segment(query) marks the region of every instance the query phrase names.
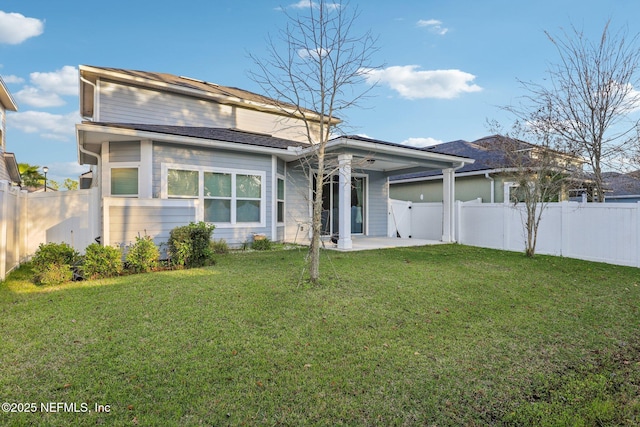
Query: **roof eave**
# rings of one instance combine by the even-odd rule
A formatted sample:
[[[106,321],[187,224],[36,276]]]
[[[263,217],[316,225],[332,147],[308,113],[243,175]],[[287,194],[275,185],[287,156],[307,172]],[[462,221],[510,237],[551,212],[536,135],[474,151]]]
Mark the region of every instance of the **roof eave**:
[[[247,152],[261,154],[276,155],[287,161],[296,160],[298,151],[290,150],[283,148],[266,147],[244,143],[224,141],[212,139],[169,134],[164,133],[123,128],[84,123],[76,125],[76,129],[78,145],[84,147],[88,144],[99,144],[99,141],[87,142],[87,135],[91,134],[100,135],[102,141],[115,141],[114,137],[124,140],[138,139],[143,140],[149,140],[194,146],[232,150],[238,150],[240,146],[243,152]],[[85,164],[82,160],[82,153],[78,147],[78,159],[80,164]]]
[[[373,151],[380,153],[402,155],[406,155],[410,154],[413,157],[426,160],[435,160],[443,162],[448,162],[456,165],[463,164],[471,164],[476,161],[470,158],[431,152],[416,149],[409,147],[395,146],[372,142],[356,140],[347,138],[338,138],[327,142],[327,150],[338,149],[336,148],[347,147]]]
[[[18,107],[16,103],[1,77],[0,78],[0,101],[6,110],[15,112],[18,111]]]

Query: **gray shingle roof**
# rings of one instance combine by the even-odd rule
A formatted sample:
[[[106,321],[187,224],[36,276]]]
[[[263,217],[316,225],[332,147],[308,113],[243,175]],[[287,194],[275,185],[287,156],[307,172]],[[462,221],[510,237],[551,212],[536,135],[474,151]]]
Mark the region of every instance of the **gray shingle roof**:
[[[442,154],[453,154],[460,157],[472,158],[463,154],[458,154],[442,152],[429,150],[425,150],[424,148],[411,146],[403,144],[396,143],[380,140],[364,137],[356,135],[349,135],[336,138],[335,139],[343,138],[353,140],[373,143],[374,144],[384,145],[388,146],[420,151],[431,151],[435,153]]]
[[[624,174],[616,172],[606,172],[602,174],[605,187],[608,190],[606,194],[607,197],[614,196],[633,196],[640,195],[640,171],[637,171]]]
[[[472,142],[462,140],[458,140],[427,147],[421,148],[421,150],[438,153],[470,158],[475,159],[475,163],[471,164],[466,164],[463,168],[456,170],[456,174],[511,167],[503,150],[495,147],[498,142],[498,136],[495,135],[482,138]],[[391,178],[391,180],[398,180],[428,177],[442,175],[441,171],[429,171],[416,173],[400,175]],[[524,148],[531,148],[533,145],[523,141],[512,140],[510,143],[515,143]]]
[[[183,126],[160,125],[150,124],[114,123],[85,122],[88,124],[94,124],[98,126],[107,126],[111,127],[179,136],[198,138],[258,146],[281,149],[287,149],[287,147],[303,147],[309,145],[305,143],[276,137],[270,135],[225,128],[218,128]]]

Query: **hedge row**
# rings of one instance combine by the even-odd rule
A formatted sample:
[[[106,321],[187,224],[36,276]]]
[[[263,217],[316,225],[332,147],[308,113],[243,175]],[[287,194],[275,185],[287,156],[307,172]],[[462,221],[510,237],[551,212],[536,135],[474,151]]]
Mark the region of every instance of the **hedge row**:
[[[87,246],[84,257],[66,243],[55,243],[41,244],[33,257],[32,264],[34,273],[33,280],[35,284],[54,285],[73,280],[114,277],[126,273],[142,273],[160,269],[160,253],[150,236],[136,237],[136,242],[128,248],[125,256],[119,248],[100,245],[96,243]],[[174,228],[170,233],[168,245],[168,259],[161,268],[187,268],[212,265],[214,252],[226,252],[226,244],[222,242],[213,243],[211,237],[215,226],[200,222]]]

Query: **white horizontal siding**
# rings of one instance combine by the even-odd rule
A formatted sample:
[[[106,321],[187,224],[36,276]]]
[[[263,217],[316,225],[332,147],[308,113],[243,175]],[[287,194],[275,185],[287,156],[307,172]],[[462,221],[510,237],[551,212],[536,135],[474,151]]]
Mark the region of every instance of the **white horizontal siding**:
[[[141,145],[140,141],[120,141],[116,142],[109,142],[109,162],[139,162],[141,159],[141,153],[140,149]]]
[[[195,221],[196,205],[197,201],[189,200],[150,200],[111,198],[104,198],[104,209],[105,231],[107,238],[104,243],[108,245],[128,246],[134,243],[139,236],[150,236],[158,246],[168,241],[170,231],[177,226],[183,226]]]
[[[302,122],[279,115],[215,102],[188,96],[137,87],[128,86],[113,82],[101,80],[99,84],[99,104],[96,121],[109,122],[171,125],[176,126],[192,126],[232,128],[268,134],[287,139],[306,141],[306,136]]]
[[[309,242],[309,233],[311,225],[309,194],[309,181],[308,177],[298,163],[290,163],[287,167],[285,201],[285,231],[284,240],[289,242],[304,243]]]
[[[368,208],[367,221],[368,219],[367,234],[370,236],[384,236],[387,234],[388,208],[388,186],[386,176],[379,172],[368,171],[368,192],[366,201]]]

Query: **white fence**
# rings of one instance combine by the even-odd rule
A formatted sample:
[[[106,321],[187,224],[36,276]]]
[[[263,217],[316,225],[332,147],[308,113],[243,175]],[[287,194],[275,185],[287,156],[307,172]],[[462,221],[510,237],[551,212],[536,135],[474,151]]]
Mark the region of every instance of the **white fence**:
[[[4,279],[6,274],[33,255],[41,243],[54,242],[65,242],[81,252],[100,235],[99,214],[100,202],[97,189],[57,192],[27,193],[11,187],[3,180],[0,184],[0,280]]]
[[[548,204],[543,214],[538,233],[536,253],[554,255],[621,265],[640,267],[640,203],[613,203],[601,204],[593,203],[561,202]],[[456,202],[455,236],[457,242],[468,245],[514,251],[525,251],[525,233],[523,228],[524,206],[514,206],[510,204],[493,204],[475,202]],[[425,239],[433,239],[442,233],[442,205],[438,203],[416,203],[392,201],[390,210],[401,210],[403,206],[407,209],[405,224],[401,236]]]

